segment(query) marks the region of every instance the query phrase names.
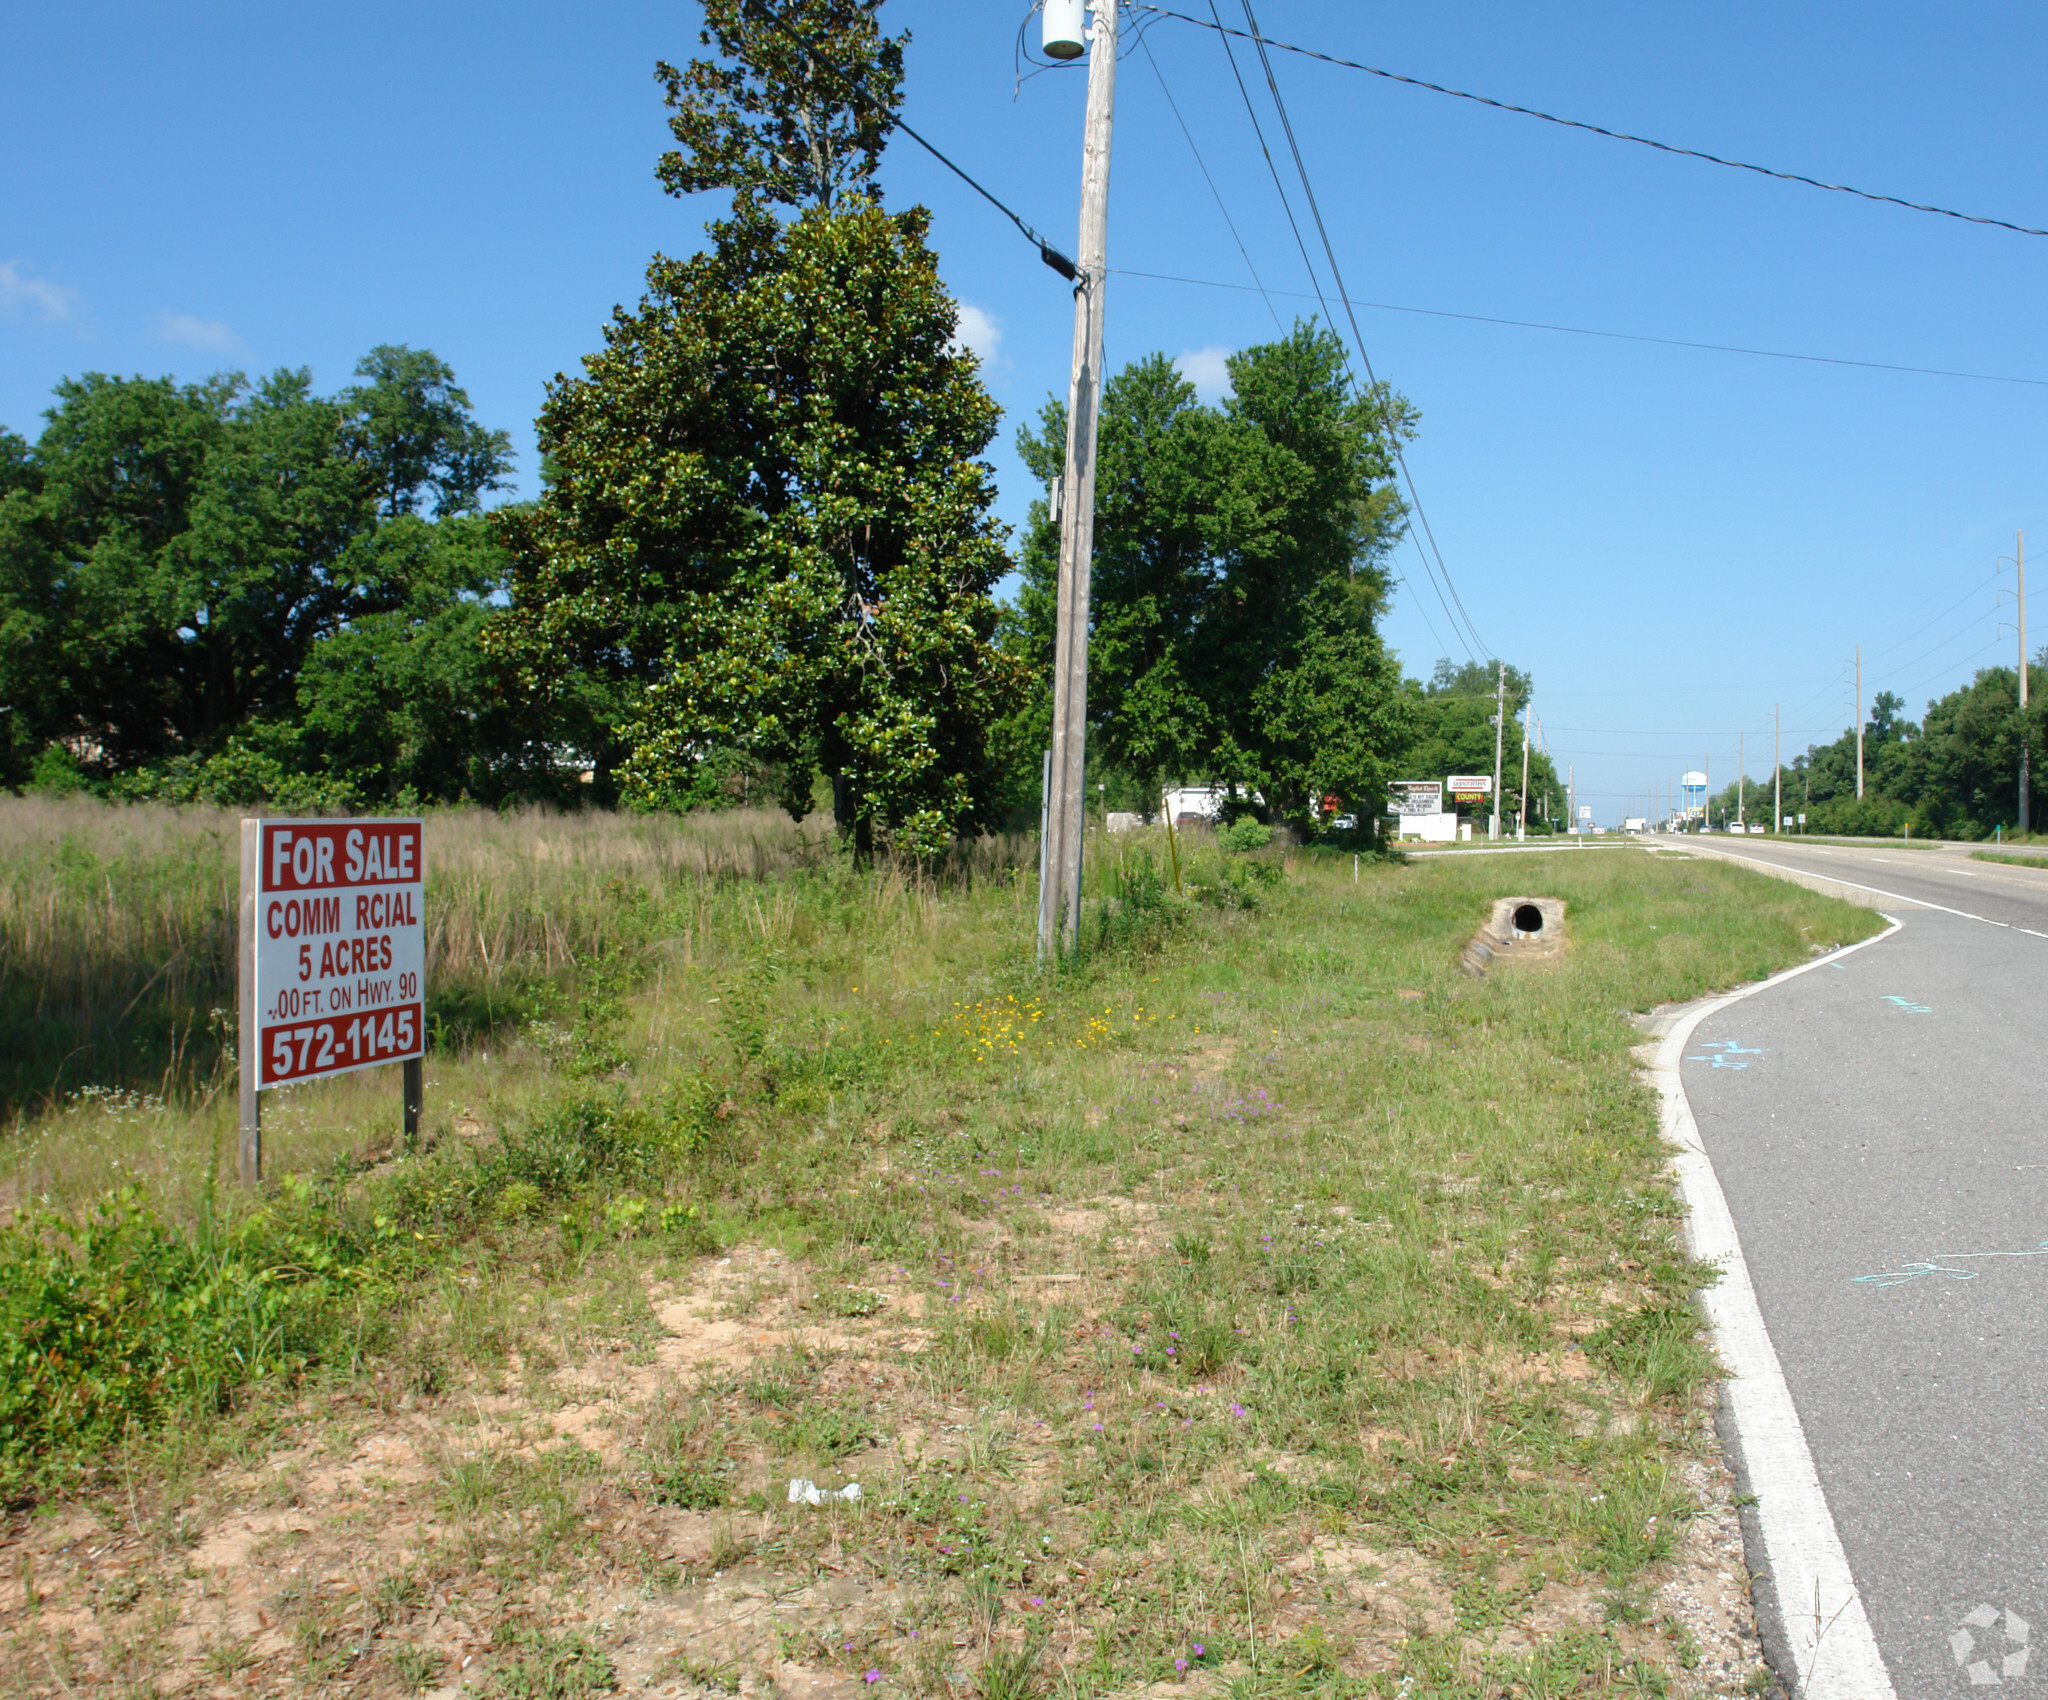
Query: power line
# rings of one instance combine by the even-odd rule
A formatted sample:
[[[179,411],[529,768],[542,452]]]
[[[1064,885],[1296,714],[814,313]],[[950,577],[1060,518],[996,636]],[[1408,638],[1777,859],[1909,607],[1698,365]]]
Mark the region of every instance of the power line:
[[[1605,339],[1791,361],[1836,365],[1861,369],[2048,388],[2048,379],[2041,379],[1930,368],[1670,338],[1411,306],[1345,298],[1346,306]],[[1248,286],[1223,281],[1112,267],[1120,275],[1218,289],[1244,291]],[[1312,298],[1300,292],[1277,289],[1265,293],[1304,299]]]
[[[1220,23],[1220,14],[1216,14],[1215,0],[1208,1],[1236,83],[1288,223],[1293,234],[1313,291],[1326,321],[1333,321],[1318,277],[1272,154],[1230,45],[1230,33]],[[1414,541],[1427,580],[1441,605],[1454,635],[1467,650],[1468,657],[1476,663],[1479,659],[1470,642],[1460,631],[1444,589],[1419,541]],[[1416,598],[1416,607],[1439,646],[1444,648],[1420,600]]]
[[[1971,600],[2001,575],[1995,572],[1976,584],[1954,603],[1883,650],[1873,653],[1873,664],[1932,629]],[[1958,632],[1945,641],[1952,641],[1963,634]],[[1902,665],[1909,666],[1917,664],[1917,660]]]
[[[1162,68],[1158,65],[1156,57],[1146,44],[1145,53],[1165,97],[1198,165],[1225,222],[1238,246],[1253,280],[1253,286],[1261,296],[1267,306],[1277,331],[1284,331],[1280,319],[1269,292],[1260,277],[1240,234],[1229,214],[1220,191],[1208,169],[1164,77]],[[1439,652],[1443,651],[1446,647],[1427,613],[1426,607],[1418,597],[1415,601],[1415,607]],[[1259,131],[1255,112],[1251,109],[1248,94],[1245,94],[1247,108],[1263,150],[1264,146],[1263,133]],[[1397,563],[1390,563],[1393,567],[1394,575],[1404,590],[1410,588]],[[1226,54],[1230,56],[1234,75],[1236,71],[1234,56],[1229,55],[1228,44],[1226,40]],[[1287,205],[1283,190],[1282,195],[1283,208]],[[1310,273],[1311,283],[1315,283],[1312,267]],[[1240,92],[1244,93],[1241,77],[1239,82]],[[1279,188],[1277,172],[1275,172],[1275,184]],[[1448,620],[1450,611],[1446,604],[1445,611]],[[1298,245],[1300,240],[1298,229],[1296,233]],[[1270,169],[1271,161],[1269,152],[1267,156]],[[1321,297],[1319,292],[1316,298],[1320,301]],[[1304,258],[1306,262],[1306,253],[1304,248]],[[1438,599],[1442,600],[1441,591]],[[1291,224],[1291,210],[1289,214]]]
[[[898,116],[895,124],[1006,216],[1037,247],[1043,262],[1070,281],[1078,281],[1078,270],[1074,262],[1056,248],[1021,217]]]
[[[1253,286],[1265,302],[1277,331],[1285,332],[1276,309],[1242,238],[1229,214],[1219,190],[1181,113],[1154,55],[1140,38],[1140,44],[1183,135],[1253,280]]]
[[[1339,297],[1346,305],[1346,314],[1369,382],[1376,391],[1379,384],[1354,313],[1350,307],[1341,272],[1282,96],[1249,0],[1241,0],[1275,107]],[[1488,649],[1463,603],[1434,534],[1395,432],[1389,429],[1386,440],[1407,488],[1436,566],[1437,576],[1463,622],[1464,631],[1482,652]]]
[[[1553,124],[1725,167],[1871,201],[2038,237],[2048,237],[2048,230],[2025,226],[2002,219],[1971,214],[1732,159],[1561,116],[1355,62],[1342,57],[1263,37],[1255,24],[1248,39],[1321,62]],[[1132,0],[1136,8],[1199,26],[1244,35],[1225,26],[1140,0]]]

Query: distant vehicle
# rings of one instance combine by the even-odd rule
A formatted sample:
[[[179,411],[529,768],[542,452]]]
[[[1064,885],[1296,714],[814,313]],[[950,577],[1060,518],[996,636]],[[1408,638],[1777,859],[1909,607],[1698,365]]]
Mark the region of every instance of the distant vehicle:
[[[1645,832],[1648,824],[1646,818],[1634,817],[1625,818],[1623,825],[1626,832],[1637,834]]]
[[[1358,829],[1358,817],[1354,814],[1345,814],[1336,817],[1329,822],[1330,829],[1337,831],[1354,831]]]

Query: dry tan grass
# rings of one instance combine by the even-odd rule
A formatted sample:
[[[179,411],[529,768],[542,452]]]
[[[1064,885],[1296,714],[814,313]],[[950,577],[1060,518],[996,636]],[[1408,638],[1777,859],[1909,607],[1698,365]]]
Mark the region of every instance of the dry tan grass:
[[[126,1089],[191,1105],[220,1090],[233,991],[238,818],[233,810],[0,796],[0,1115],[52,1110],[81,1089]],[[778,810],[750,809],[676,816],[446,809],[428,816],[427,976],[461,1034],[513,993],[644,941],[651,911],[659,911],[666,944],[687,964],[717,952],[716,938],[736,926],[799,945],[809,942],[793,879],[835,868],[827,822],[794,823]],[[1029,852],[1012,836],[963,845],[937,870],[882,870],[861,886],[868,922],[919,916],[928,931],[938,890],[1004,878]]]

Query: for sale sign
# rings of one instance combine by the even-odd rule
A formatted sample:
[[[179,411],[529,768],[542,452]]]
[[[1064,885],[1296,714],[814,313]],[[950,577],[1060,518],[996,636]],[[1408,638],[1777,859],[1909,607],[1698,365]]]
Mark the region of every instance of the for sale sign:
[[[254,905],[245,904],[245,926],[254,923],[253,949],[245,958],[253,968],[253,1023],[245,1019],[244,1044],[253,1044],[257,1090],[422,1057],[424,1046],[423,823],[417,819],[265,820],[248,824],[255,828]]]

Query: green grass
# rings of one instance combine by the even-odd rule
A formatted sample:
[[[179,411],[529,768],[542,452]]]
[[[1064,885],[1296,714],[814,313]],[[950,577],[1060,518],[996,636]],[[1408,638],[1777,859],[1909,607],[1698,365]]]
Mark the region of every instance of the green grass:
[[[92,1429],[94,1388],[77,1389],[63,1433],[22,1415],[12,1443],[50,1494],[105,1493],[109,1434],[138,1461],[119,1491],[201,1522],[246,1501],[238,1460],[317,1420],[377,1425],[388,1408],[442,1436],[428,1484],[411,1492],[419,1566],[448,1595],[490,1586],[502,1692],[570,1691],[627,1670],[626,1641],[521,1604],[538,1586],[600,1590],[623,1568],[648,1612],[690,1611],[714,1572],[740,1562],[791,1590],[826,1572],[868,1578],[797,1661],[907,1692],[1112,1690],[1200,1671],[1247,1693],[1391,1693],[1403,1671],[1429,1693],[1561,1692],[1677,1658],[1672,1629],[1589,1608],[1526,1654],[1501,1641],[1547,1586],[1630,1599],[1692,1513],[1676,1468],[1696,1442],[1711,1363],[1692,1330],[1694,1289],[1628,1013],[1757,978],[1881,925],[1870,913],[1709,859],[1559,853],[1353,866],[1350,857],[1191,854],[1180,898],[1159,877],[1165,850],[1125,841],[1090,859],[1113,904],[1086,959],[1050,976],[1031,963],[1029,885],[995,867],[937,888],[820,864],[745,882],[650,881],[615,949],[574,966],[547,1032],[502,1029],[435,1054],[424,1148],[357,1160],[396,1094],[372,1075],[291,1094],[272,1124],[281,1182],[256,1206],[225,1197],[213,1265],[187,1255],[221,1108],[196,1101],[133,1114],[78,1103],[20,1121],[14,1173],[75,1208],[124,1179],[161,1230],[70,1309],[137,1360],[113,1296],[150,1272],[188,1328],[149,1336],[204,1374],[122,1388]],[[616,1396],[611,1437],[546,1438],[572,1363],[645,1363],[665,1339],[652,1305],[666,1293],[778,1343]],[[1455,956],[1499,895],[1565,898],[1569,942],[1558,959],[1463,979]],[[292,1330],[255,1335],[258,1376],[193,1351],[225,1328],[244,1289],[283,1296]],[[773,1651],[736,1629],[689,1652],[704,1671],[761,1670]],[[783,1502],[791,1475],[864,1483],[860,1505],[822,1512]],[[388,1668],[424,1674],[431,1652],[394,1609]],[[662,1518],[703,1518],[710,1558],[672,1558]],[[299,1609],[316,1655],[339,1657],[338,1609]],[[144,1607],[105,1608],[108,1635]]]
[[[1994,863],[2033,868],[2048,868],[2048,856],[2030,856],[2004,853],[1995,851],[1976,850],[1971,852],[1971,859]]]

